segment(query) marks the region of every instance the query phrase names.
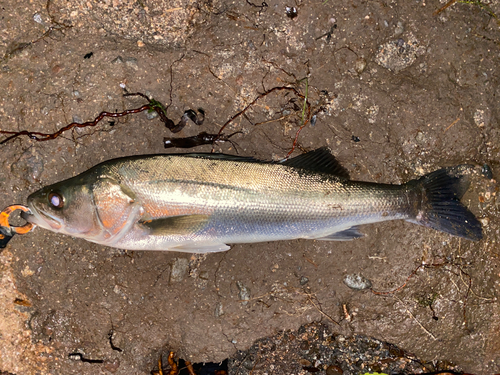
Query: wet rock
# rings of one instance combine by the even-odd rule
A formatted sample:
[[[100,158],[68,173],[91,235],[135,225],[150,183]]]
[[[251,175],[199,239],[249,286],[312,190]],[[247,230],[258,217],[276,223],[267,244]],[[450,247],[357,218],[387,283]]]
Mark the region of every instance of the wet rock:
[[[173,282],[177,282],[181,281],[185,278],[188,273],[189,264],[189,260],[185,258],[176,258],[172,266],[172,269],[170,277],[170,281]]]
[[[345,285],[352,289],[357,290],[361,290],[368,289],[372,287],[372,285],[371,281],[360,274],[349,274],[351,275],[346,275],[343,280]]]

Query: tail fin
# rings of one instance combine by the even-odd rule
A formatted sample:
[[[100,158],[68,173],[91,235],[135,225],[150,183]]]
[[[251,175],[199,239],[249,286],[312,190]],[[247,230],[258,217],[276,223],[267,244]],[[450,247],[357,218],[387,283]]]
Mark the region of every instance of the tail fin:
[[[411,181],[407,183],[421,193],[420,205],[418,206],[415,218],[408,221],[425,226],[460,237],[472,240],[479,240],[483,237],[481,224],[473,214],[460,201],[470,184],[469,176],[465,175],[463,171],[470,170],[470,166],[463,165],[455,167],[441,169],[424,176],[419,179]]]

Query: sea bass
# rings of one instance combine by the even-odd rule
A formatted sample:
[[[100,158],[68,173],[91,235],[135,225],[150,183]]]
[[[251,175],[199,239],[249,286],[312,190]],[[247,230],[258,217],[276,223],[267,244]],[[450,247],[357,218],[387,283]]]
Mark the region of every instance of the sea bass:
[[[393,185],[351,181],[327,148],[321,148],[283,162],[264,162],[249,158],[219,154],[181,154],[137,156],[116,159],[104,162],[77,176],[43,188],[28,197],[29,213],[22,215],[26,220],[45,229],[81,238],[103,245],[130,250],[163,250],[204,253],[229,250],[229,244],[298,239],[333,240],[351,240],[362,236],[358,229],[358,225],[400,219],[475,241],[482,238],[481,224],[469,210],[459,202],[469,185],[469,180],[463,171],[467,166],[444,168],[402,185]]]

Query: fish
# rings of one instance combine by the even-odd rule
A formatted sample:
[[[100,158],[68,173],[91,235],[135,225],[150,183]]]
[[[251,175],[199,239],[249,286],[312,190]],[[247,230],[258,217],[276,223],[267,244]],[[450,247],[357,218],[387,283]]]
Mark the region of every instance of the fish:
[[[29,211],[21,214],[28,222],[51,231],[81,238],[102,245],[129,250],[164,250],[197,253],[215,252],[228,250],[231,244],[301,239],[328,241],[352,240],[364,236],[359,230],[360,225],[393,220],[404,220],[463,238],[476,241],[482,238],[481,222],[460,201],[470,184],[470,177],[466,172],[471,166],[465,165],[443,168],[401,185],[383,184],[350,180],[347,172],[336,160],[329,148],[323,147],[281,162],[260,161],[250,157],[203,153],[132,156],[106,161],[76,176],[43,188],[30,195],[27,200]]]

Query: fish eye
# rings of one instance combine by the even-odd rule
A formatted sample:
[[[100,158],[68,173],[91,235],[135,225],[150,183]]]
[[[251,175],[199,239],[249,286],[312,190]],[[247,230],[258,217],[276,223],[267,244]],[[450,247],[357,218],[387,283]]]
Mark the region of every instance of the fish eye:
[[[64,205],[64,200],[63,198],[59,193],[55,192],[50,192],[48,196],[48,200],[50,204],[51,205],[56,208],[62,208]]]

